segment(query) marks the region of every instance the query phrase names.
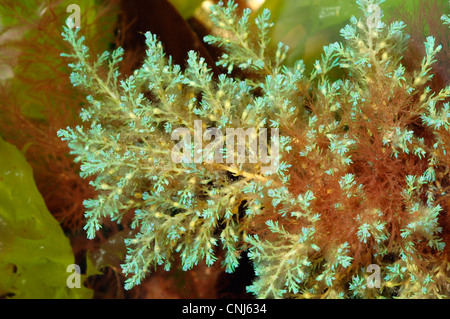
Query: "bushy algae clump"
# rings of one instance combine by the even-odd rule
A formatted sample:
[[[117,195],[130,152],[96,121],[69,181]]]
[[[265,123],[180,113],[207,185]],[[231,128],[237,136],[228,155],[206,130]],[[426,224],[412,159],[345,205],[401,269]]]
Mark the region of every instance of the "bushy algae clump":
[[[324,47],[322,58],[314,63],[312,72],[308,73],[302,60],[290,66],[284,64],[289,49],[281,43],[274,47],[269,40],[270,12],[266,9],[251,25],[247,8],[239,17],[232,1],[211,6],[211,18],[220,32],[206,37],[204,41],[221,47],[223,54],[217,64],[224,72],[216,77],[197,53],[191,51],[184,71],[164,54],[163,46],[154,34],[146,33],[147,53],[141,67],[126,79],[117,72],[123,52],[120,48],[92,60],[77,28],[65,27],[63,36],[73,47],[72,53],[64,55],[72,59],[72,83],[88,91],[87,104],[80,114],[86,125],[60,130],[58,135],[68,143],[81,167],[83,177],[93,176],[98,197],[85,200],[88,238],[94,238],[106,217],[120,223],[125,215],[131,214],[136,236],[126,240],[127,255],[122,268],[128,276],[126,289],[138,285],[150,271],[160,265],[169,270],[177,259],[186,271],[204,259],[209,266],[216,262],[218,248],[223,252],[222,264],[229,273],[238,267],[241,253],[246,251],[254,266],[256,278],[247,290],[260,298],[365,298],[388,297],[414,298],[447,297],[448,267],[445,244],[448,234],[446,215],[448,208],[450,86],[434,91],[432,66],[442,47],[429,35],[424,43],[425,56],[421,57],[418,68],[409,70],[401,62],[409,40],[402,22],[384,23],[381,8],[384,0],[358,0],[363,15],[352,19],[341,31],[344,40]],[[246,150],[254,150],[255,134],[268,139],[267,145],[250,154],[247,161],[237,161],[244,154],[224,148],[227,128],[251,132],[237,143],[245,143]],[[369,269],[379,269],[380,279],[368,286]],[[266,169],[269,158],[274,159],[276,170]],[[449,24],[450,16],[443,15],[442,23]],[[174,156],[174,150],[182,150],[183,157]],[[210,139],[215,136],[213,145],[200,142]]]

